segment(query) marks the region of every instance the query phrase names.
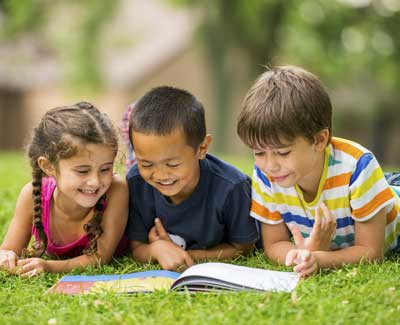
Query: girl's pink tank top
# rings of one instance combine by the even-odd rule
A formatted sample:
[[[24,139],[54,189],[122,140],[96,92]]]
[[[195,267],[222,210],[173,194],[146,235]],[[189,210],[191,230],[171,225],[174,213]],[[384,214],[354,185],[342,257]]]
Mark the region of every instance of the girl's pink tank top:
[[[63,246],[58,246],[53,243],[51,239],[50,226],[50,213],[51,203],[56,185],[56,180],[52,177],[44,177],[42,180],[41,196],[42,204],[42,220],[44,231],[48,239],[46,254],[62,257],[75,257],[81,255],[84,248],[86,248],[89,242],[89,239],[87,235],[83,235],[82,237],[71,243]],[[128,246],[128,241],[124,235],[120,241],[113,256],[120,256],[124,255]],[[32,233],[37,241],[39,237],[37,230],[32,226]],[[107,200],[104,201],[103,209],[106,209],[107,205]]]
[[[63,246],[57,246],[53,243],[51,239],[50,226],[50,211],[51,203],[54,192],[56,188],[56,182],[54,178],[50,177],[46,177],[42,179],[41,199],[42,201],[42,220],[44,231],[48,239],[47,248],[46,253],[50,255],[54,255],[62,257],[71,257],[78,256],[82,254],[82,250],[88,246],[89,240],[87,235],[85,235],[75,241]],[[37,230],[33,226],[32,232],[36,240],[39,238]]]

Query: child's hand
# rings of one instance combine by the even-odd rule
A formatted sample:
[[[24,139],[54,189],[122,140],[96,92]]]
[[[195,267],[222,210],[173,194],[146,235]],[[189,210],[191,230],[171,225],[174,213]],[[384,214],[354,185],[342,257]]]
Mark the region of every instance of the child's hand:
[[[159,263],[162,268],[168,270],[174,270],[179,272],[183,271],[194,264],[193,260],[190,256],[185,250],[171,242],[162,240],[157,240],[151,244],[151,254]]]
[[[20,259],[17,264],[18,272],[18,274],[22,276],[23,277],[31,277],[36,276],[43,272],[47,272],[48,265],[47,261],[40,258],[28,258],[24,259]]]
[[[14,273],[16,269],[18,260],[19,258],[15,253],[14,251],[10,250],[0,250],[0,269],[4,269],[10,271],[8,272]]]
[[[301,233],[297,226],[293,225],[288,225],[293,237],[296,247],[302,249],[307,249],[311,251],[321,250],[324,251],[329,251],[331,247],[331,242],[335,235],[336,231],[336,219],[323,202],[320,208],[316,208],[314,225],[311,232],[310,236],[307,238],[303,238]],[[324,216],[321,218],[321,209]]]
[[[311,275],[316,272],[319,268],[317,261],[312,251],[305,249],[293,249],[288,252],[286,256],[285,261],[286,266],[296,265],[293,270],[298,273],[302,277],[306,277]]]
[[[163,226],[161,221],[159,218],[155,218],[154,222],[155,224],[150,230],[148,236],[148,240],[150,244],[158,240],[163,240],[172,242],[172,240],[170,238],[168,233]]]

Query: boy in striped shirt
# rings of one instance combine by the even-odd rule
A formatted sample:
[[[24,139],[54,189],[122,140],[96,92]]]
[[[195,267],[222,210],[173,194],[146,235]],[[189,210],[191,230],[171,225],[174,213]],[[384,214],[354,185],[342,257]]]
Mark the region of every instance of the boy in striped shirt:
[[[309,72],[295,66],[285,66],[272,69],[261,75],[246,95],[238,120],[237,130],[240,137],[254,151],[255,165],[253,176],[251,216],[261,222],[261,232],[266,256],[279,263],[294,266],[294,270],[302,276],[308,276],[320,269],[338,267],[350,263],[381,261],[386,252],[399,249],[400,219],[400,201],[395,189],[389,186],[379,165],[372,153],[357,143],[331,136],[332,109],[329,97],[318,78]]]

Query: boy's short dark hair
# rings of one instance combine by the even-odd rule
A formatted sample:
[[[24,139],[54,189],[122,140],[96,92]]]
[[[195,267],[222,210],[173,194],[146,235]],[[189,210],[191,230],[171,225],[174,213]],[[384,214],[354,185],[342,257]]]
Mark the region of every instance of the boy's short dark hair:
[[[203,105],[196,99],[196,97],[187,91],[169,86],[163,86],[154,88],[147,92],[135,105],[130,117],[129,126],[129,134],[131,139],[132,131],[148,134],[165,135],[172,133],[176,128],[182,128],[186,137],[187,144],[196,149],[204,139],[206,135],[205,117]]]
[[[315,134],[321,130],[327,128],[331,134],[332,109],[330,99],[321,82],[315,75],[301,68],[293,66],[283,66],[269,69],[261,75],[248,92],[243,102],[241,111],[238,118],[237,130],[238,134],[244,143],[253,148],[269,146],[274,147],[282,145],[282,140],[293,141],[297,136],[302,136],[313,142]]]

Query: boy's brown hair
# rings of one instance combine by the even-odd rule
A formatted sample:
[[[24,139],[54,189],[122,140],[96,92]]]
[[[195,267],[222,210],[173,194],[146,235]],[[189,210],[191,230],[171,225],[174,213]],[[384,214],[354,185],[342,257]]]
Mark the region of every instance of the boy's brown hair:
[[[237,131],[239,136],[245,144],[253,148],[270,147],[276,147],[282,145],[282,140],[291,141],[298,136],[302,136],[314,143],[314,135],[321,130],[327,128],[331,134],[332,109],[330,99],[321,82],[315,75],[301,68],[293,66],[279,66],[271,69],[263,73],[257,80],[248,92],[243,102],[241,111],[238,118]]]

